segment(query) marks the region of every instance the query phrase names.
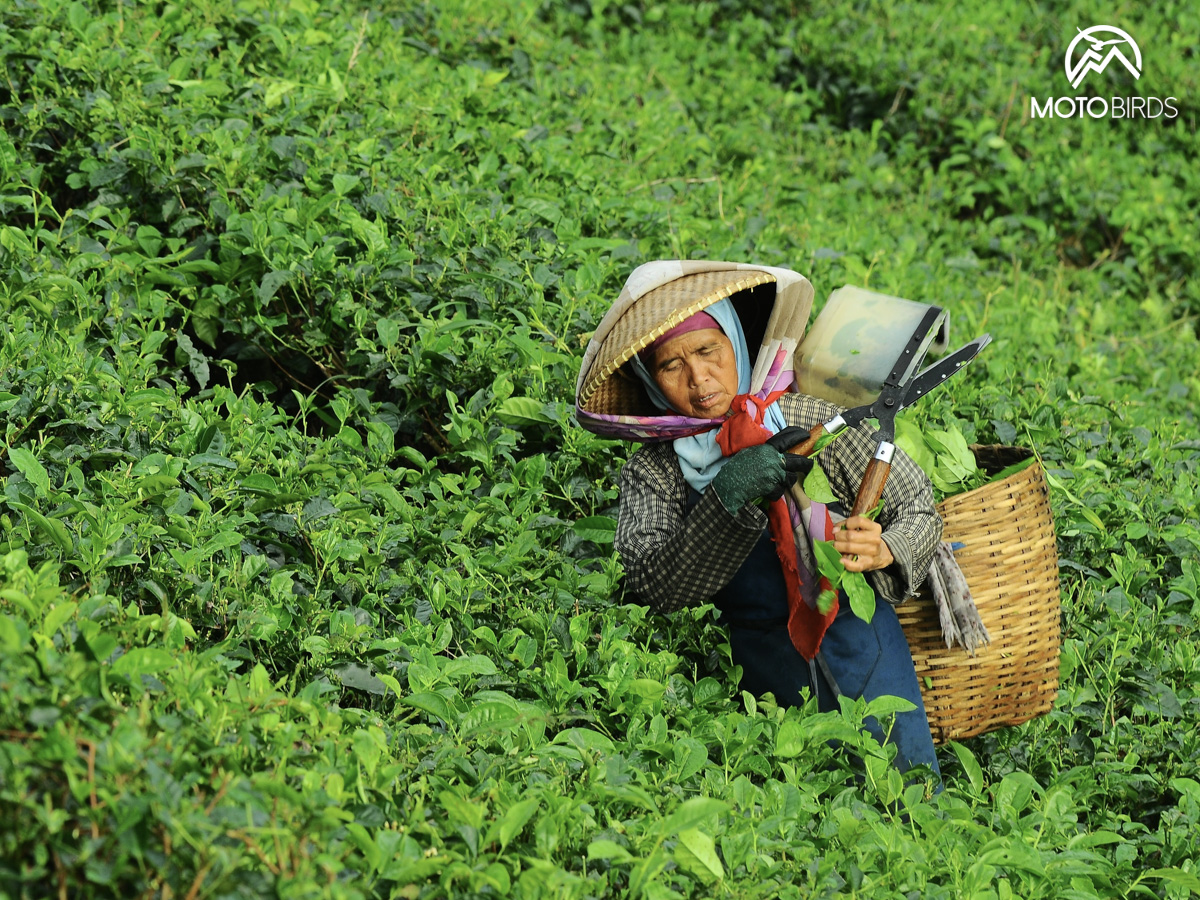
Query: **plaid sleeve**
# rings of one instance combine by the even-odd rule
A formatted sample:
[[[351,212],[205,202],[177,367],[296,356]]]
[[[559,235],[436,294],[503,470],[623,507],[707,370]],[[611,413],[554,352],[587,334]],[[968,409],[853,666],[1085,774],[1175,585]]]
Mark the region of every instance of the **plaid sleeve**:
[[[732,578],[767,526],[767,516],[755,504],[747,504],[735,516],[726,510],[713,491],[706,491],[689,512],[686,505],[687,487],[669,444],[650,445],[638,451],[623,468],[618,480],[620,494],[615,546],[625,570],[627,587],[656,612],[665,613],[706,602]]]
[[[942,533],[943,523],[934,506],[931,484],[919,465],[897,448],[883,493],[884,505],[879,520],[883,528],[883,538],[896,562],[885,569],[866,573],[876,591],[887,601],[896,604],[916,594],[925,578]],[[818,460],[827,475],[834,493],[850,510],[867,466],[873,457],[878,440],[878,432],[864,424],[841,436],[818,455]],[[803,394],[782,397],[780,403],[788,422],[808,427],[833,418],[841,409],[835,405]]]

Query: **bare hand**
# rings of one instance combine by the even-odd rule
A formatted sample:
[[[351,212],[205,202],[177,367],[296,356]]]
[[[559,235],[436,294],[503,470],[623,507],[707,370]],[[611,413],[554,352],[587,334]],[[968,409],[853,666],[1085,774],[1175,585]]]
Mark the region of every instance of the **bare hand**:
[[[882,525],[863,516],[854,516],[835,526],[833,541],[833,546],[841,555],[841,561],[847,571],[864,572],[886,568],[894,562],[894,558],[886,543],[882,539]]]

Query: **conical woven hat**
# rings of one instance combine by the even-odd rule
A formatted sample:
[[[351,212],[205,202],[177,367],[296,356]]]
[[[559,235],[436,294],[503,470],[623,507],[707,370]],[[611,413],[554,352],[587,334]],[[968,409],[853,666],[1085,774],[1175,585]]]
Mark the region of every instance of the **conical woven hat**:
[[[590,378],[584,383],[579,399],[584,407],[596,412],[617,411],[597,409],[592,401],[603,385],[629,360],[669,330],[710,305],[741,291],[777,280],[766,272],[723,271],[686,275],[650,291],[630,307],[615,324],[603,342],[592,365]]]
[[[641,383],[624,368],[627,362],[670,329],[719,300],[771,283],[776,289],[749,295],[763,300],[763,322],[779,296],[787,296],[788,317],[799,330],[796,337],[802,335],[813,295],[808,280],[791,270],[724,262],[700,261],[659,261],[641,266],[632,273],[620,297],[601,322],[585,355],[577,386],[577,407],[584,412],[605,415],[657,415]]]

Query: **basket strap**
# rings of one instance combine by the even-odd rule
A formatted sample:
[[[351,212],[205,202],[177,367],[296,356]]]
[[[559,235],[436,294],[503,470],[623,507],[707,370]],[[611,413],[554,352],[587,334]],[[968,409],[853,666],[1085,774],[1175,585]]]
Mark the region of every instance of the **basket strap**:
[[[835,698],[840,697],[843,693],[826,660],[824,653],[818,651],[814,661],[809,660],[810,674],[815,687],[816,681],[816,666],[819,665]]]

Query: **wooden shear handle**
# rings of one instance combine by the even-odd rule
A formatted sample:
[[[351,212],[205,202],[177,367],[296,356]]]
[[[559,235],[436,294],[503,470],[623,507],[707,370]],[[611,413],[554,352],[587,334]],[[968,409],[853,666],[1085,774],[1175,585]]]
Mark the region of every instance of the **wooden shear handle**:
[[[818,424],[811,429],[808,438],[801,443],[789,448],[787,452],[807,457],[813,454],[817,442],[826,432],[823,424]]]
[[[881,497],[891,468],[891,456],[894,451],[894,445],[887,443],[880,445],[880,449],[867,466],[850,514],[851,517],[861,515],[874,509]],[[886,459],[884,455],[884,448],[887,448]]]

